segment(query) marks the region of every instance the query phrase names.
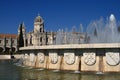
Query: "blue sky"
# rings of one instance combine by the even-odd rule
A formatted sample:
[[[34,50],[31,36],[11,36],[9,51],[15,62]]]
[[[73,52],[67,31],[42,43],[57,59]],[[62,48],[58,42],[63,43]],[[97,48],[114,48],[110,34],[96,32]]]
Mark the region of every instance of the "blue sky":
[[[4,33],[17,34],[17,30],[20,23],[24,21],[27,31],[29,31],[33,30],[34,25],[33,25],[35,17],[39,14],[44,19],[45,27],[46,31],[56,31],[59,29],[63,29],[68,28],[70,31],[73,26],[76,26],[76,28],[79,28],[79,26],[82,22],[84,29],[85,29],[90,22],[94,20],[98,20],[101,16],[106,19],[106,17],[110,16],[110,14],[114,14],[117,20],[120,20],[120,0],[0,0],[0,33]]]

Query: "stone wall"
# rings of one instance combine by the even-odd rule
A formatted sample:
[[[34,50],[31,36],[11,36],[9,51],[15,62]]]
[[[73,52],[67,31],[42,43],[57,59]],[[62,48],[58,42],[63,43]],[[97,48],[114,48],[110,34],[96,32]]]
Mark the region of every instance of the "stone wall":
[[[39,53],[37,56],[36,63],[35,67],[38,68],[43,68],[41,69],[48,68],[47,65],[48,60],[48,56],[45,56],[44,53]]]
[[[82,55],[81,60],[81,71],[99,71],[99,57],[97,55],[95,63],[94,63],[90,65],[85,63],[85,61],[84,63],[85,59]]]
[[[105,55],[103,58],[104,70],[104,72],[120,72],[120,63],[116,65],[111,65],[107,64]]]
[[[95,52],[91,52],[87,51],[82,53],[84,54],[80,55],[76,55],[75,52],[71,51],[72,52],[68,51],[70,52],[64,52],[61,54],[60,54],[57,52],[48,52],[48,54],[46,54],[42,52],[35,54],[31,53],[23,55],[23,64],[26,66],[28,66],[36,68],[44,69],[61,70],[65,70],[80,71],[84,72],[85,71],[90,72],[88,71],[97,72],[120,72],[120,59],[119,52],[106,52],[102,55],[97,55],[97,53]],[[113,56],[115,57],[110,57]]]
[[[11,55],[0,55],[0,59],[11,59]]]
[[[68,58],[67,60],[65,56],[64,56],[62,61],[62,65],[60,66],[62,66],[61,70],[70,70],[79,71],[79,61],[80,63],[79,59],[80,60],[79,56],[74,56],[74,61],[72,63],[72,59]]]

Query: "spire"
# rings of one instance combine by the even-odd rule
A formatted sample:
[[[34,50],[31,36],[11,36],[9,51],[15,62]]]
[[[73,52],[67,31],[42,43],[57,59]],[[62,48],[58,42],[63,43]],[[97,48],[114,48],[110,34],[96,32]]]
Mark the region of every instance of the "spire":
[[[25,21],[22,22],[23,26],[25,25],[24,22]]]
[[[24,20],[21,24],[23,29],[25,29],[25,27]]]
[[[39,12],[38,15],[39,16],[40,16]]]

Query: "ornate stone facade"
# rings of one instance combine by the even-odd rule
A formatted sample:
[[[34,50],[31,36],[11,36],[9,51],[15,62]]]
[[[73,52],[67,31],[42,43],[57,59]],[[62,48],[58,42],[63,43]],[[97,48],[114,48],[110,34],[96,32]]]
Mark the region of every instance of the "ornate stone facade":
[[[44,29],[44,22],[41,16],[37,16],[34,21],[34,30],[30,32],[26,33],[26,30],[24,24],[23,25],[22,29],[23,28],[22,32],[23,31],[24,42],[24,46],[35,46],[48,45],[53,44],[54,33],[52,32],[46,32]],[[20,31],[20,30],[19,28],[18,31],[18,35]]]
[[[18,39],[17,41],[18,35],[12,34],[0,34],[0,53],[3,52],[7,51],[7,52],[11,51],[14,52],[18,50],[18,45],[17,47]]]
[[[76,44],[83,43],[85,40],[85,35],[78,32],[69,32],[67,33],[61,30],[62,31],[54,32],[46,32],[44,28],[44,21],[41,16],[37,16],[34,21],[34,30],[30,32],[27,33],[26,30],[26,28],[23,22],[22,25],[22,30],[24,41],[24,46],[37,46],[48,45],[52,45],[55,44],[53,45],[57,44],[55,45],[62,44]],[[18,36],[20,33],[20,24],[18,30],[18,35],[14,34],[0,34],[0,52],[9,51],[14,51],[12,52],[18,51]]]
[[[34,21],[34,30],[30,32],[26,33],[26,29],[24,23],[22,28],[24,40],[24,46],[36,46],[49,45],[58,44],[56,45],[61,44],[77,44],[84,43],[85,39],[85,34],[78,32],[73,32],[75,31],[71,32],[67,32],[60,30],[62,31],[54,32],[46,32],[44,28],[44,21],[41,16],[37,16]],[[18,31],[18,35],[20,31],[20,30],[19,28]]]

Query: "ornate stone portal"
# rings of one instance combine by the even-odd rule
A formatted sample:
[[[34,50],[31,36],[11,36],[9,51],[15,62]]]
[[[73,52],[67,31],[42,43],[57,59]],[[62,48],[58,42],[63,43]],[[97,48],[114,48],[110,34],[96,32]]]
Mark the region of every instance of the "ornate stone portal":
[[[56,64],[58,61],[58,54],[56,53],[49,53],[50,62],[53,64]]]
[[[118,56],[120,56],[118,52],[107,52],[106,55],[106,60],[107,64],[111,66],[115,66],[119,64],[120,60],[120,57]]]
[[[94,65],[96,62],[96,54],[92,52],[88,53],[83,53],[83,55],[85,58],[84,59],[84,63],[90,66]]]
[[[45,59],[45,57],[44,53],[39,53],[37,54],[38,60],[40,63],[44,63]]]
[[[69,65],[71,65],[75,63],[75,53],[67,52],[69,53],[64,53],[64,58],[65,62]]]

